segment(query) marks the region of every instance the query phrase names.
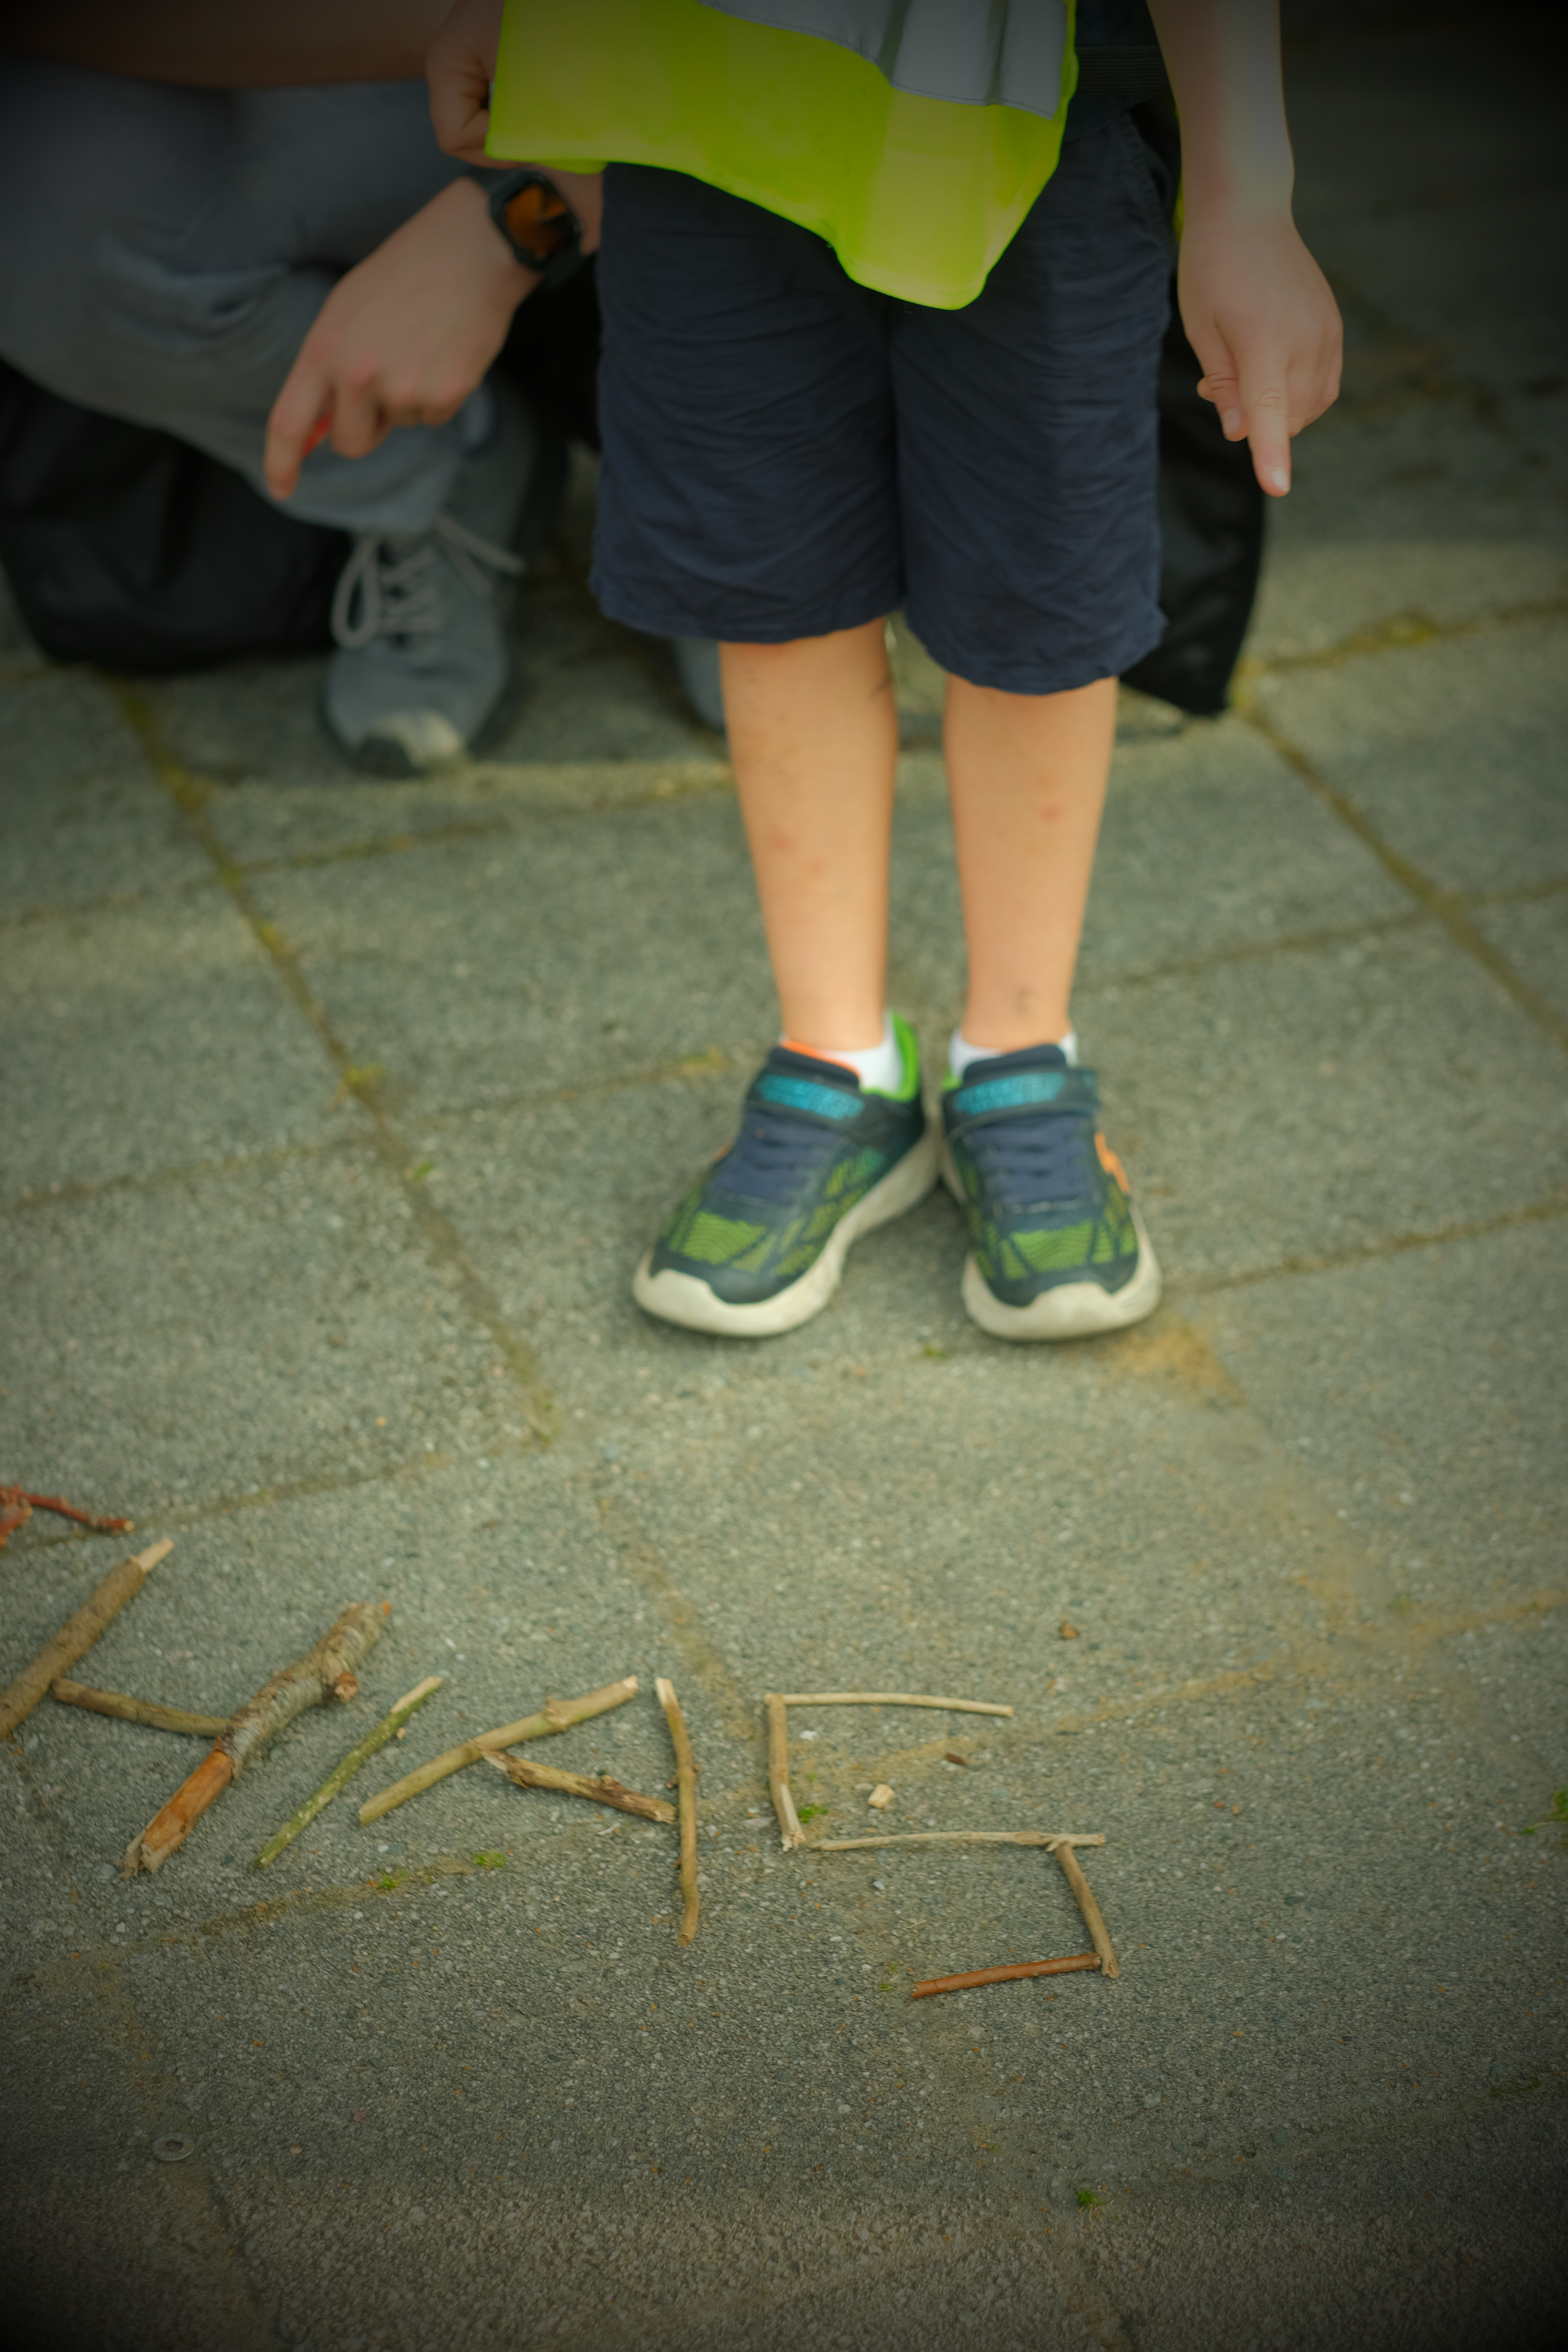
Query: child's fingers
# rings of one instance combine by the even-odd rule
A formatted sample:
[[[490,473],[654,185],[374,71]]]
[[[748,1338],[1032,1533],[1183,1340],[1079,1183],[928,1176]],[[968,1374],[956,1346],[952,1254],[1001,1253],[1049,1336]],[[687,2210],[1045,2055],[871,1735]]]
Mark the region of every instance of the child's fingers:
[[[320,437],[314,428],[332,405],[328,381],[321,366],[300,354],[279,393],[269,415],[263,457],[264,476],[270,494],[279,500],[290,497],[297,487],[302,458]]]
[[[1247,437],[1250,445],[1257,479],[1267,493],[1279,498],[1287,494],[1290,486],[1290,418],[1286,364],[1283,356],[1259,355],[1243,369],[1240,388],[1241,405]]]
[[[1226,438],[1234,441],[1243,437],[1245,428],[1243,419],[1239,382],[1233,373],[1211,371],[1200,380],[1197,388],[1200,396],[1213,403],[1217,408],[1222,427]]]

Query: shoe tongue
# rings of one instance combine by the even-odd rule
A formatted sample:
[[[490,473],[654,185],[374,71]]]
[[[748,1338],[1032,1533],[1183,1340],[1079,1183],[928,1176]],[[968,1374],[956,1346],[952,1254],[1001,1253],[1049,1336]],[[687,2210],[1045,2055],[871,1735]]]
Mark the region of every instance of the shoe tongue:
[[[764,1068],[766,1072],[808,1078],[816,1083],[834,1087],[857,1095],[861,1091],[858,1074],[845,1065],[816,1055],[799,1053],[783,1045],[775,1045],[769,1053]]]
[[[1069,1066],[1066,1055],[1059,1045],[1046,1044],[1002,1055],[972,1061],[965,1067],[960,1084],[965,1087],[997,1077],[1035,1071],[1061,1072]]]

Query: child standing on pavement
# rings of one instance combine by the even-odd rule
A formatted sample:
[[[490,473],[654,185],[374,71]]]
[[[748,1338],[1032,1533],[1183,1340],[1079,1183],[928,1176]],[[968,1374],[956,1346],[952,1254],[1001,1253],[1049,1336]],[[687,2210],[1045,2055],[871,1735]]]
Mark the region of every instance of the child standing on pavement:
[[[852,1239],[916,1204],[942,1171],[968,1215],[963,1304],[987,1331],[1020,1340],[1116,1329],[1153,1309],[1161,1276],[1121,1164],[1100,1132],[1095,1076],[1079,1064],[1068,1000],[1112,746],[1117,677],[1158,642],[1155,373],[1167,308],[1170,231],[1148,159],[1124,107],[1076,108],[1072,0],[576,0],[569,11],[461,0],[430,58],[437,129],[450,150],[605,173],[603,477],[594,585],[608,614],[650,634],[719,638],[731,747],[780,1003],[783,1034],[747,1093],[736,1141],[676,1205],[636,1276],[636,1297],[653,1315],[713,1333],[756,1337],[795,1328],[827,1302]],[[1292,225],[1276,0],[1149,0],[1184,129],[1183,320],[1229,438],[1247,437],[1266,491],[1289,489],[1289,437],[1336,396],[1340,333],[1332,298]],[[949,677],[944,736],[968,951],[968,992],[942,1088],[940,1133],[923,1110],[917,1040],[884,1001],[889,854],[897,732],[884,622],[898,607]],[[1078,0],[1079,44],[1137,34],[1139,0]]]

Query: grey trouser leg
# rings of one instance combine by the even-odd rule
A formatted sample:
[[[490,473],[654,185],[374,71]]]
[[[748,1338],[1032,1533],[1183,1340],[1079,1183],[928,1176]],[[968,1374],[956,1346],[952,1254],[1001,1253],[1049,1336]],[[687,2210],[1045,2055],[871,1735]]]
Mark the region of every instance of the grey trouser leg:
[[[38,61],[0,58],[0,354],[45,386],[92,408],[169,431],[236,468],[258,488],[267,415],[332,284],[459,173],[434,142],[423,83],[228,92],[182,89]],[[398,429],[369,457],[349,461],[322,447],[307,459],[289,512],[352,531],[423,532],[437,519],[463,454],[463,415],[443,427]]]

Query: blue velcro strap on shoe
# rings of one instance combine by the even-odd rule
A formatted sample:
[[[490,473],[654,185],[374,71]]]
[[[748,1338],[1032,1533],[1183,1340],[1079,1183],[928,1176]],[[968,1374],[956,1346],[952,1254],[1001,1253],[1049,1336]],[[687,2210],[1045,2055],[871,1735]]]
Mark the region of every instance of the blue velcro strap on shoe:
[[[965,1121],[994,1110],[1054,1102],[1061,1093],[1068,1073],[1065,1071],[1036,1071],[1018,1072],[1005,1077],[961,1087],[955,1108]]]
[[[763,1099],[837,1121],[856,1118],[863,1105],[858,1091],[771,1071],[759,1078],[752,1091]]]

